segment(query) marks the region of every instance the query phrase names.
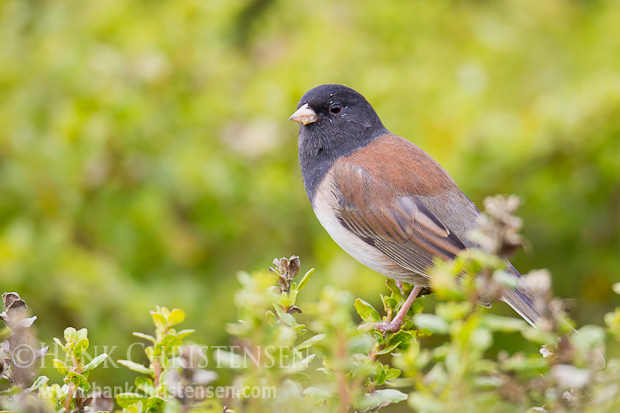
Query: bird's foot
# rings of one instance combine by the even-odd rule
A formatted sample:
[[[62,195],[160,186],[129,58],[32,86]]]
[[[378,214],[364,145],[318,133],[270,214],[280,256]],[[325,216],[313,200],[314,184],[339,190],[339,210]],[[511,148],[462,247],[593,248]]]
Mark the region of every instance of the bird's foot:
[[[400,310],[394,319],[390,321],[386,321],[380,322],[375,324],[375,329],[385,332],[395,332],[399,331],[408,311],[416,298],[422,290],[424,288],[421,286],[415,286],[403,304]]]

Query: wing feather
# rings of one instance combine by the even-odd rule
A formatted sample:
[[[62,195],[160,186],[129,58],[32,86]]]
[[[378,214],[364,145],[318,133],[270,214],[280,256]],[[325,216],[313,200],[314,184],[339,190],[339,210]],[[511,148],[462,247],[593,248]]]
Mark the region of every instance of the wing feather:
[[[435,196],[451,192],[456,193],[459,200],[465,199],[468,207],[471,203],[460,191],[446,172],[428,156],[420,158],[419,149],[409,142],[403,143],[397,139],[394,146],[405,145],[394,150],[406,150],[415,151],[415,157],[421,162],[430,164],[413,167],[384,162],[375,162],[375,168],[364,167],[364,162],[356,162],[355,158],[337,162],[333,166],[331,172],[334,182],[332,190],[337,201],[336,210],[338,219],[343,226],[371,245],[377,248],[401,267],[418,274],[425,275],[436,257],[444,259],[451,259],[466,246],[453,230],[432,211],[438,209],[437,205],[427,201]],[[434,187],[426,183],[420,187],[420,177],[415,174],[430,170],[433,176]]]

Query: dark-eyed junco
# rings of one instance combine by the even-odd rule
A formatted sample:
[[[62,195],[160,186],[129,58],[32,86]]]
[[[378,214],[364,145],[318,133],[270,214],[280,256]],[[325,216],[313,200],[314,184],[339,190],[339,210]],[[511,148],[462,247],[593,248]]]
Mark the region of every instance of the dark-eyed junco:
[[[318,220],[338,245],[364,265],[388,277],[416,285],[403,308],[391,322],[380,326],[384,330],[397,331],[414,299],[422,289],[429,286],[429,271],[436,256],[446,260],[452,259],[463,249],[477,246],[466,236],[475,226],[479,210],[458,187],[450,175],[431,157],[416,145],[387,131],[373,108],[363,96],[348,87],[335,84],[327,84],[312,89],[301,98],[296,111],[289,119],[301,124],[299,132],[299,158],[306,191]],[[515,289],[505,293],[502,299],[533,326],[541,317],[532,304],[531,292]],[[516,277],[519,273],[510,267]]]

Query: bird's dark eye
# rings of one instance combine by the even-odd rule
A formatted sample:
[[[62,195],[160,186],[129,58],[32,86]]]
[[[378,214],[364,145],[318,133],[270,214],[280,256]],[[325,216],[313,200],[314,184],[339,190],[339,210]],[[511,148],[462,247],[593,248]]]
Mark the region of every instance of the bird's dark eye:
[[[336,103],[334,104],[332,104],[329,109],[331,113],[336,114],[340,112],[341,110],[341,105]]]

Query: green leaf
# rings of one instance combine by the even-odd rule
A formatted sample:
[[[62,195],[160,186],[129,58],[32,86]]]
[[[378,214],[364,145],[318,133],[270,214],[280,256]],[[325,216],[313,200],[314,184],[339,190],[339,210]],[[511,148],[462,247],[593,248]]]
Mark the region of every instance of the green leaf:
[[[158,330],[165,330],[167,322],[167,320],[165,316],[158,312],[151,311],[150,313],[151,313],[154,324]]]
[[[5,327],[0,330],[0,342],[2,342],[8,339],[12,334],[13,333],[11,329],[7,327]]]
[[[359,298],[357,298],[354,303],[355,308],[358,314],[365,322],[370,323],[376,323],[380,321],[381,317],[377,311],[374,307],[365,301]]]
[[[385,343],[385,338],[383,332],[379,331],[380,330],[373,329],[372,334],[373,337],[376,342],[381,345]],[[373,324],[374,327],[376,327],[376,324]]]
[[[76,372],[71,371],[67,373],[67,378],[68,376],[69,380],[76,384],[77,386],[82,388],[86,390],[90,389],[90,384],[89,384],[87,379],[81,374]]]
[[[579,334],[574,334],[573,339],[574,344],[576,345],[584,351],[587,351],[591,349],[595,348],[603,343],[605,339],[605,333],[603,329],[599,326],[591,325],[585,325],[579,329]]]
[[[82,340],[83,339],[87,339],[88,331],[86,328],[82,328],[76,332],[76,341]]]
[[[84,367],[84,371],[88,371],[92,370],[101,364],[108,356],[106,353],[102,353],[102,354],[97,356],[87,364]]]
[[[33,391],[45,385],[49,380],[50,379],[46,376],[39,376],[35,381],[26,391],[29,392]]]
[[[396,313],[397,311],[396,310],[398,306],[398,301],[394,298],[381,295],[383,296],[381,296],[385,311],[390,314]]]
[[[168,323],[170,326],[178,324],[184,321],[185,317],[185,313],[183,310],[179,309],[173,309],[166,319],[168,319]]]
[[[315,270],[314,271],[314,267],[307,272],[305,274],[302,278],[297,287],[297,291],[300,291],[307,285]]]
[[[376,323],[372,322],[368,323],[364,323],[360,324],[357,328],[357,331],[361,333],[368,333],[373,332],[376,326]]]
[[[52,362],[54,367],[63,375],[67,375],[68,371],[68,367],[65,363],[60,360],[56,359],[55,358]]]
[[[276,313],[278,319],[281,319],[283,316],[285,314],[280,306],[276,304],[274,304],[273,307]]]
[[[360,353],[369,353],[375,344],[375,341],[371,335],[365,334],[357,334],[349,339],[346,349],[347,353],[351,354]]]
[[[146,412],[144,406],[144,404],[142,400],[140,400],[124,408],[123,409],[123,413],[144,413]]]
[[[142,391],[149,396],[153,396],[155,393],[155,388],[153,380],[151,378],[144,376],[138,376],[135,381],[136,387]]]
[[[289,291],[291,292],[283,292],[280,294],[279,301],[280,306],[287,308],[291,307],[295,305],[298,292],[299,291],[293,290]]]
[[[325,389],[317,387],[307,387],[302,393],[313,402],[318,404],[322,404],[332,396],[331,392]]]
[[[377,354],[381,355],[390,353],[391,352],[402,343],[399,341],[392,344],[391,344],[378,352]]]
[[[309,375],[301,372],[298,372],[293,375],[293,379],[294,381],[299,383],[308,382],[311,378]]]
[[[418,314],[413,317],[414,322],[418,328],[426,328],[430,330],[434,333],[442,334],[446,334],[449,330],[449,326],[447,322],[439,316],[432,314]]]
[[[431,336],[433,333],[434,332],[427,328],[422,328],[411,332],[413,333],[415,337],[419,338],[423,338]]]
[[[386,376],[386,370],[384,365],[379,364],[379,370],[374,378],[374,381],[377,386],[381,386],[385,384]]]
[[[282,313],[280,320],[281,323],[287,326],[293,326],[295,323],[296,325],[296,320],[294,316],[292,314],[286,313]]]
[[[154,374],[153,370],[142,365],[129,360],[117,360],[119,364],[120,364],[132,370],[141,374],[150,375],[154,375]]]
[[[409,315],[415,315],[421,313],[423,309],[423,304],[422,300],[418,300],[416,299],[412,304],[410,308],[407,313]]]
[[[72,327],[69,327],[65,329],[64,334],[64,338],[67,343],[72,343],[76,341],[77,341],[77,333],[76,329]]]
[[[503,380],[501,378],[492,376],[479,376],[481,377],[476,377],[474,380],[476,387],[489,388],[498,388],[504,384]]]
[[[322,340],[326,337],[326,334],[318,334],[306,340],[295,347],[295,350],[299,350],[311,347],[312,346]]]
[[[532,342],[537,343],[541,345],[546,344],[552,342],[555,338],[554,334],[547,332],[541,330],[536,328],[530,328],[528,324],[520,333],[528,340]]]
[[[219,349],[215,351],[214,356],[218,366],[220,365],[231,368],[239,368],[244,366],[245,362],[242,357],[238,354]]]
[[[306,368],[307,368],[310,363],[316,358],[316,354],[311,354],[306,357],[302,359],[299,363],[299,365],[305,369]]]
[[[179,331],[177,334],[180,339],[183,339],[188,336],[194,333],[196,331],[193,329],[186,329]]]
[[[408,395],[395,389],[383,389],[381,390],[377,390],[371,393],[365,394],[363,399],[360,401],[361,406],[356,406],[362,410],[371,410],[378,409],[393,403],[397,403],[401,401],[407,400]]]
[[[80,338],[75,344],[73,348],[73,356],[77,359],[81,359],[82,355],[85,353],[89,346],[89,342],[88,339],[84,338]]]
[[[486,313],[482,315],[481,322],[481,326],[494,331],[510,332],[517,331],[521,331],[528,327],[528,324],[523,320],[518,318],[512,317],[507,317],[491,314],[486,314]]]
[[[152,336],[138,332],[133,332],[133,335],[136,337],[142,338],[152,342],[153,343],[157,342],[156,341],[156,338]]]
[[[389,337],[389,342],[394,342],[398,341],[399,342],[403,345],[410,345],[408,344],[415,340],[414,336],[412,331],[406,330],[401,330],[391,335],[390,339]]]
[[[165,401],[162,397],[156,396],[151,396],[153,397],[149,397],[147,403],[147,407],[148,411],[153,412],[159,412],[163,411],[163,407],[165,403]]]
[[[67,352],[67,349],[63,343],[58,338],[54,337],[53,339],[59,346],[63,351]]]
[[[162,347],[167,348],[177,346],[179,346],[183,344],[181,339],[175,334],[171,331],[169,331],[163,336],[159,342],[159,343]]]
[[[141,402],[146,404],[147,397],[137,393],[121,393],[116,396],[116,401],[120,407],[129,408],[132,404]]]
[[[225,329],[228,334],[239,337],[243,336],[252,331],[252,327],[243,321],[241,320],[237,323],[232,323],[226,324]],[[269,320],[275,320],[275,314],[269,310],[266,314],[266,318]],[[184,338],[180,335],[186,330],[182,330],[179,334],[179,338]]]
[[[388,288],[394,295],[397,299],[401,299],[398,301],[403,301],[406,299],[400,289],[396,284],[395,280],[394,280],[390,278],[386,278],[386,284]]]
[[[16,395],[21,393],[22,389],[18,386],[13,385],[15,386],[8,387],[10,388],[3,390],[0,391],[0,397],[7,397]],[[2,409],[1,413],[14,413],[12,412],[6,412]]]
[[[548,362],[544,359],[539,357],[512,357],[504,362],[502,368],[508,371],[515,371],[519,372],[526,371],[538,371],[544,369]]]
[[[450,323],[459,320],[465,319],[470,312],[472,311],[472,307],[476,305],[468,301],[459,302],[455,301],[448,302],[437,303],[435,310],[435,314],[439,316]]]
[[[386,373],[386,380],[392,380],[397,378],[401,375],[401,371],[398,369],[393,368],[389,368]]]
[[[442,413],[448,411],[447,406],[438,398],[432,395],[419,392],[414,392],[409,395],[408,404],[416,411],[431,413]]]

